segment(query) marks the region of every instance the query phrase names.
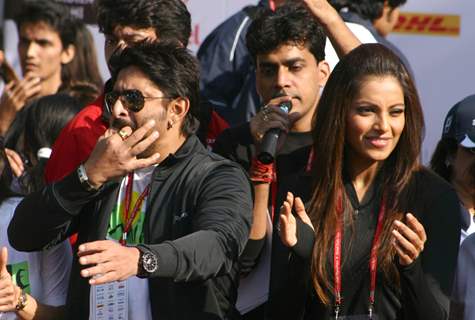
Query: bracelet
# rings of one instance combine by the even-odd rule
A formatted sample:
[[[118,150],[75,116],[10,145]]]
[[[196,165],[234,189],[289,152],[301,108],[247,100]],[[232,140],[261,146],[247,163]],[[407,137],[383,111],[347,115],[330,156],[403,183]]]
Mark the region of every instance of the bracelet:
[[[253,158],[251,163],[250,172],[250,180],[254,182],[266,183],[270,183],[274,181],[275,180],[275,176],[274,163],[268,164],[264,164],[257,159],[258,158]]]
[[[16,304],[15,309],[16,311],[20,311],[22,310],[26,307],[27,301],[27,296],[23,289],[20,289],[21,291],[20,295],[18,299],[17,306]]]

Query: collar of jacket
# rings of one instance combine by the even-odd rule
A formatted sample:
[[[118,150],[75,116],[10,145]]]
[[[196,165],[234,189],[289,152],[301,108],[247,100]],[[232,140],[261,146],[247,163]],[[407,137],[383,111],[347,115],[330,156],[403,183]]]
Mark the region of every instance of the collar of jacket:
[[[184,159],[188,158],[191,154],[196,152],[199,148],[204,148],[203,146],[195,134],[191,134],[185,141],[182,145],[174,154],[170,154],[167,158],[162,161],[158,167],[164,170],[172,167],[179,162]]]

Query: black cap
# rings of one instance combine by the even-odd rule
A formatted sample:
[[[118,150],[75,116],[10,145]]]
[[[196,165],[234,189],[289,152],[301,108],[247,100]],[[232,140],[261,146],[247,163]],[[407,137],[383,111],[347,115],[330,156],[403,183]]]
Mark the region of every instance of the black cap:
[[[470,95],[451,108],[446,117],[443,128],[442,138],[453,138],[462,146],[468,148],[475,148],[475,95]]]

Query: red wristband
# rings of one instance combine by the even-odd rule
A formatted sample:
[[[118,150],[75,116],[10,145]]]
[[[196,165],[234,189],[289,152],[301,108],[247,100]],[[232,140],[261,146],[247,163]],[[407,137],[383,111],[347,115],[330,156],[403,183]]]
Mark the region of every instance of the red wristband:
[[[275,176],[274,163],[268,164],[264,164],[257,159],[258,158],[253,158],[251,164],[250,173],[250,177],[251,181],[255,182],[270,183],[275,180]]]

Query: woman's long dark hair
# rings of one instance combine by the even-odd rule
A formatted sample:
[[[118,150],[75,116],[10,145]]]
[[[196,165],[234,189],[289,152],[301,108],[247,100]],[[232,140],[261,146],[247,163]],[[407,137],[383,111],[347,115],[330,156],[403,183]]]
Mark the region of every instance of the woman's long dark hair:
[[[61,71],[62,73],[62,84],[59,91],[67,93],[77,98],[83,106],[92,102],[99,96],[103,86],[103,81],[99,69],[93,36],[87,27],[82,21],[77,20],[73,23],[75,31],[75,38],[73,44],[75,48],[75,53],[73,59],[69,63],[62,65]]]
[[[36,156],[39,149],[44,147],[51,148],[63,127],[68,123],[81,108],[77,100],[65,94],[57,94],[43,97],[36,100],[27,106],[24,112],[22,121],[17,121],[13,123],[14,130],[18,132],[22,142],[16,151],[23,155],[28,161],[28,163],[36,163],[31,166],[26,166],[24,175],[19,179],[21,189],[14,192],[10,190],[10,186],[12,179],[11,172],[2,172],[0,179],[0,204],[6,197],[17,195],[24,195],[40,189],[44,184],[43,172],[47,159],[43,158],[34,160],[28,158]]]
[[[332,289],[328,269],[328,252],[331,252],[335,231],[337,198],[339,193],[343,193],[343,204],[349,202],[344,192],[343,177],[345,162],[345,157],[347,145],[345,138],[348,113],[364,81],[369,77],[391,77],[397,80],[403,90],[405,107],[405,125],[397,146],[381,166],[379,173],[383,187],[387,194],[386,206],[387,210],[383,227],[382,240],[378,252],[378,260],[386,277],[398,280],[393,260],[395,253],[390,243],[392,220],[401,218],[404,199],[400,196],[407,187],[414,171],[419,167],[419,158],[424,128],[423,115],[417,91],[411,78],[400,59],[388,49],[379,44],[363,44],[351,52],[340,61],[331,74],[320,99],[314,118],[313,127],[314,149],[316,153],[314,168],[315,183],[310,205],[309,214],[315,229],[316,239],[312,262],[312,280],[317,293],[323,303],[329,303],[328,291]]]

